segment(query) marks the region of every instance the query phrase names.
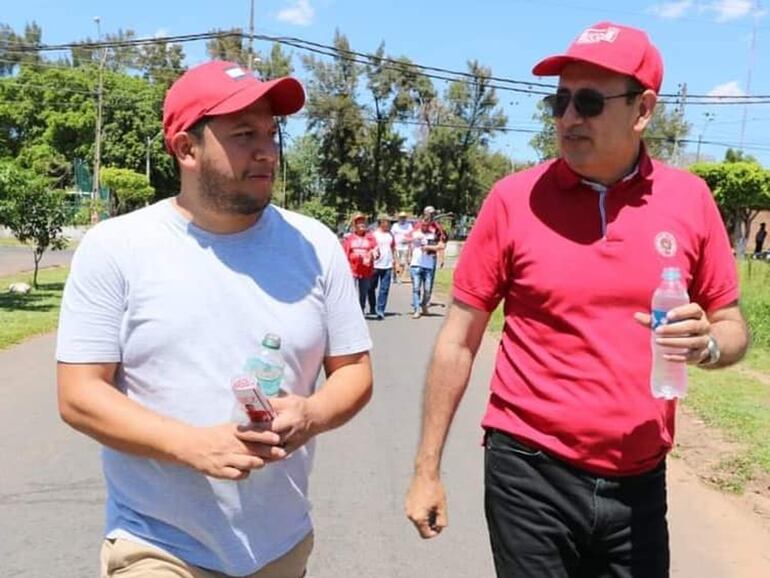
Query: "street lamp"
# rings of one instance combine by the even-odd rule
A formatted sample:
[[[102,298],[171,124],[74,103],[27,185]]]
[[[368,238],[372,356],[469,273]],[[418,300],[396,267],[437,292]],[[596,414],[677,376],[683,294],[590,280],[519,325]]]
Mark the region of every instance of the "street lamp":
[[[704,112],[704,121],[702,129],[699,135],[698,140],[696,155],[696,163],[700,162],[701,146],[702,140],[709,122],[713,120],[715,116],[715,113],[709,112]]]

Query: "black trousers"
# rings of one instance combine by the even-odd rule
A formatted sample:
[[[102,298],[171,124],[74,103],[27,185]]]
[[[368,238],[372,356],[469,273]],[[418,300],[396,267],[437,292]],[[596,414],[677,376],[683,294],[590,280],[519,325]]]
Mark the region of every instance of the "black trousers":
[[[505,433],[490,429],[486,437],[485,468],[485,509],[496,570],[498,578],[586,578],[602,577],[625,578],[663,578],[668,576],[670,559],[668,541],[665,460],[652,471],[640,475],[623,477],[601,477],[578,469],[539,450],[527,446]]]

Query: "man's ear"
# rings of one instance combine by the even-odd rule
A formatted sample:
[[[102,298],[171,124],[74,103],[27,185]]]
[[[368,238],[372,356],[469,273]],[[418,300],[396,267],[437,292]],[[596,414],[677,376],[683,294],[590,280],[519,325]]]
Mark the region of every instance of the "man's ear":
[[[654,110],[656,106],[658,98],[656,93],[653,90],[647,89],[640,96],[637,106],[637,117],[634,128],[638,131],[641,132],[648,126],[652,119]]]
[[[192,167],[196,162],[198,157],[200,145],[194,137],[188,133],[183,131],[176,134],[170,141],[170,145],[174,155],[181,167]]]

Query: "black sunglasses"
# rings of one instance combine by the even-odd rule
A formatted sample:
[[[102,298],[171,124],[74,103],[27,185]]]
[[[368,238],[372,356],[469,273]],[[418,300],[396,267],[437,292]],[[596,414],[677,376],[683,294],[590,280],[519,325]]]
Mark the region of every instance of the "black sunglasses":
[[[576,111],[581,117],[586,118],[596,117],[602,113],[606,100],[635,96],[643,93],[639,91],[631,91],[621,94],[606,96],[596,90],[588,88],[584,88],[577,90],[574,94],[568,89],[560,89],[554,94],[546,96],[542,101],[550,108],[551,114],[554,118],[562,118],[572,100]]]

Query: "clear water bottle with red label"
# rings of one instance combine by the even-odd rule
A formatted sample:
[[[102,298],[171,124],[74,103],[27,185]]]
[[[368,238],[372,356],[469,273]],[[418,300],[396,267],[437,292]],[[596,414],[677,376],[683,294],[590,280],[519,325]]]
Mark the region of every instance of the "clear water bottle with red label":
[[[690,302],[682,277],[680,269],[676,267],[668,267],[663,269],[660,284],[653,294],[651,306],[652,350],[651,388],[653,397],[665,399],[683,398],[687,391],[687,367],[685,363],[667,360],[664,355],[674,355],[686,353],[681,349],[662,346],[656,343],[657,334],[653,331],[661,325],[668,323],[667,313],[672,309]]]

